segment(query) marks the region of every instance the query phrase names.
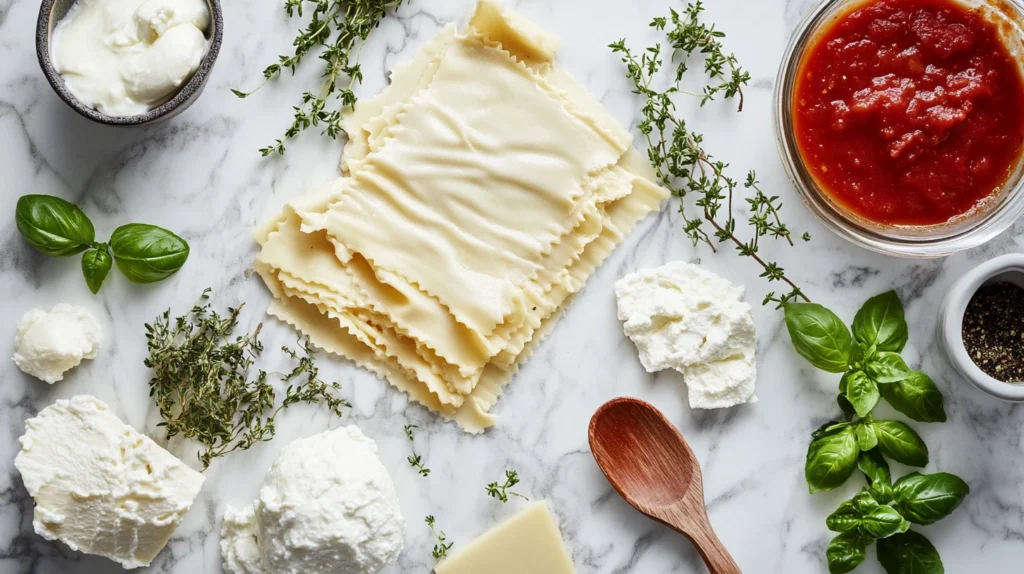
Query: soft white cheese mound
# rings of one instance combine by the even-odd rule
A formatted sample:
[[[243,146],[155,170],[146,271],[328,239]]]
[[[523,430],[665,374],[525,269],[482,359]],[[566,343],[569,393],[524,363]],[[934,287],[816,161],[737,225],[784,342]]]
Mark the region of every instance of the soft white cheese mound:
[[[13,360],[22,371],[51,384],[63,379],[64,373],[80,364],[81,360],[95,358],[102,338],[99,322],[85,308],[58,303],[49,311],[34,309],[26,313],[18,323]]]
[[[200,490],[205,478],[149,439],[118,419],[103,402],[93,396],[81,395],[68,400],[59,400],[26,422],[26,432],[20,439],[21,449],[14,462],[35,504],[33,525],[36,533],[50,540],[61,540],[73,550],[108,557],[128,569],[148,565],[165,545]]]
[[[691,408],[720,408],[755,401],[754,390],[756,375],[756,335],[751,306],[743,301],[744,289],[733,285],[723,278],[696,265],[683,262],[672,262],[657,268],[644,270],[628,275],[617,282],[615,288],[618,304],[618,318],[624,322],[624,332],[636,345],[641,362],[649,373],[671,368],[684,374]]]
[[[116,116],[141,114],[169,99],[198,68],[209,46],[204,33],[210,22],[209,8],[205,0],[77,0],[54,30],[52,44],[53,63],[71,91],[79,99],[106,114]]]
[[[284,449],[272,466],[252,507],[239,510],[228,507],[222,532],[221,548],[224,568],[228,574],[375,574],[396,559],[402,550],[405,528],[393,482],[378,456],[375,443],[353,425],[295,441]]]

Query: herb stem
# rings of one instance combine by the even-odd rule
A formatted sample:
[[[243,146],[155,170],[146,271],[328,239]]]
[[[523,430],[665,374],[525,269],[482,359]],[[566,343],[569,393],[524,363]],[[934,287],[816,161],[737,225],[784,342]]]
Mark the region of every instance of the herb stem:
[[[698,20],[704,5],[698,0],[680,13],[670,9],[670,17],[655,18],[650,26],[665,32],[672,50],[664,55],[660,43],[635,54],[620,40],[609,45],[613,52],[620,54],[635,93],[644,97],[642,109],[643,119],[637,127],[648,142],[648,157],[655,170],[658,183],[668,189],[679,201],[678,212],[682,219],[684,229],[694,246],[704,244],[717,253],[715,243],[731,242],[739,255],[752,258],[763,270],[761,274],[768,282],[781,281],[789,287],[789,291],[780,295],[769,292],[763,303],[774,302],[780,307],[788,301],[809,299],[775,262],[765,259],[759,252],[761,239],[765,234],[793,245],[790,229],[781,221],[779,197],[763,194],[753,171],[749,171],[743,187],[752,191],[752,196],[742,198],[750,206],[748,222],[753,231],[749,240],[742,240],[737,232],[736,205],[739,182],[727,176],[728,164],[714,158],[703,150],[703,136],[693,131],[676,116],[676,94],[694,95],[680,88],[690,60],[696,53],[703,57],[705,74],[709,80],[700,95],[702,106],[720,96],[738,99],[738,111],[742,111],[744,99],[743,88],[751,79],[732,54],[726,54],[721,43],[724,34]],[[675,66],[673,78],[662,92],[654,88],[654,80],[666,63]],[[688,213],[687,196],[694,196],[700,216],[691,217]],[[802,237],[805,241],[811,238],[805,233]]]

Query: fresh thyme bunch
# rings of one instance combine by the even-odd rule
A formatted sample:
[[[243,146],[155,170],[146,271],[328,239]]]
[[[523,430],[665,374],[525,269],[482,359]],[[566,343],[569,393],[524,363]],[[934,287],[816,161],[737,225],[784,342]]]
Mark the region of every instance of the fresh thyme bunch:
[[[285,132],[285,140],[293,138],[306,129],[324,124],[322,134],[334,139],[343,131],[341,124],[342,111],[354,105],[356,98],[353,88],[363,78],[359,62],[362,44],[390,10],[399,7],[406,0],[285,0],[285,11],[289,17],[303,17],[303,6],[310,3],[314,6],[310,21],[293,42],[294,52],[291,56],[281,55],[276,63],[270,65],[263,71],[264,81],[252,91],[231,90],[238,98],[246,98],[287,69],[293,74],[303,59],[314,48],[323,47],[319,58],[325,62],[322,84],[316,92],[308,91],[303,94],[300,107],[295,105],[292,125]],[[259,150],[264,157],[285,152],[284,142],[279,138],[274,144]],[[334,102],[329,107],[329,101],[333,95]]]
[[[275,434],[275,418],[280,411],[296,403],[325,404],[337,417],[342,415],[342,407],[351,405],[336,395],[341,385],[320,381],[314,362],[314,351],[308,338],[301,340],[302,354],[283,346],[282,350],[297,362],[296,368],[280,377],[289,384],[282,404],[274,408],[276,395],[267,372],[259,370],[255,378],[250,380],[249,370],[264,348],[259,338],[261,324],[253,332],[230,340],[242,307],[232,308],[223,316],[209,308],[209,288],[189,313],[171,320],[169,309],[146,326],[149,355],[144,364],[154,371],[149,390],[164,420],[158,426],[165,427],[168,439],[180,434],[199,442],[205,447],[198,456],[205,470],[213,459],[273,438]]]
[[[780,307],[790,300],[807,299],[798,286],[785,276],[784,269],[760,255],[760,239],[767,236],[793,244],[792,232],[780,218],[781,203],[778,196],[769,196],[762,191],[754,171],[750,171],[742,185],[751,195],[742,199],[749,205],[748,223],[752,228],[752,236],[745,240],[737,236],[734,204],[741,184],[726,174],[728,164],[713,157],[702,148],[703,136],[689,129],[685,122],[677,117],[674,98],[678,93],[700,97],[701,106],[719,97],[739,99],[738,110],[743,108],[743,89],[751,76],[739,66],[735,56],[725,53],[721,42],[722,32],[698,21],[704,5],[699,0],[680,13],[673,9],[668,17],[655,18],[650,26],[666,33],[672,53],[666,53],[659,43],[637,54],[627,47],[623,39],[608,46],[621,56],[636,93],[646,98],[642,110],[644,118],[638,127],[647,139],[649,159],[656,171],[659,182],[680,200],[679,209],[685,231],[695,246],[704,242],[714,251],[716,243],[731,242],[740,255],[752,258],[764,269],[761,275],[770,282],[781,281],[787,285],[788,291],[779,295],[772,291],[764,298],[764,305],[774,301]],[[680,85],[688,69],[687,63],[695,53],[704,56],[704,73],[710,81],[699,94],[684,91]],[[661,92],[653,86],[655,78],[666,64],[675,68],[670,85]],[[688,211],[685,200],[691,195],[700,214],[692,215]],[[806,241],[811,237],[805,233],[801,238]]]

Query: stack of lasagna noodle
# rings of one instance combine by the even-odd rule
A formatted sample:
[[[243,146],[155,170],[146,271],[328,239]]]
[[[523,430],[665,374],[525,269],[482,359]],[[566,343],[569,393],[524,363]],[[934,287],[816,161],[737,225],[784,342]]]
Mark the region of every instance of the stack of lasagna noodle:
[[[479,4],[467,30],[460,33],[450,24],[410,60],[394,69],[389,87],[374,99],[362,101],[344,120],[349,139],[341,162],[344,176],[289,203],[278,216],[256,232],[262,247],[256,266],[275,298],[269,313],[299,328],[319,347],[344,356],[383,377],[417,401],[472,432],[479,432],[496,421],[489,412],[505,385],[586,280],[643,215],[657,209],[666,192],[652,182],[649,167],[632,147],[632,137],[571,77],[552,63],[557,39],[499,5],[486,0]]]

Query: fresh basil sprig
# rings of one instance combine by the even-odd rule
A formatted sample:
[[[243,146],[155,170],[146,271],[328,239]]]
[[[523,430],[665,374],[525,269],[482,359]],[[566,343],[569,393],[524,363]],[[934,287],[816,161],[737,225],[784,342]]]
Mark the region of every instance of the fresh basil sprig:
[[[882,398],[899,412],[919,422],[944,422],[946,418],[942,395],[929,375],[909,368],[900,354],[908,341],[908,329],[899,297],[892,291],[870,298],[857,313],[849,329],[836,314],[821,305],[809,303],[786,303],[785,322],[797,352],[819,369],[840,374],[838,404],[845,418],[828,422],[814,432],[806,455],[805,476],[811,493],[838,488],[858,469],[865,477],[868,485],[826,519],[826,527],[839,534],[828,545],[826,556],[831,574],[851,572],[866,559],[868,547],[877,540],[877,558],[888,574],[942,574],[944,570],[937,550],[923,535],[909,530],[911,524],[928,525],[953,513],[970,491],[963,479],[947,473],[926,474],[910,473],[893,483],[886,457],[909,466],[924,467],[929,461],[928,448],[918,433],[902,421],[875,419],[871,414]]]
[[[46,195],[25,195],[18,200],[15,217],[18,230],[33,247],[47,255],[63,257],[85,252],[82,259],[82,271],[89,289],[96,294],[115,263],[123,275],[134,283],[151,283],[165,279],[182,267],[189,254],[189,246],[184,240],[166,229],[146,224],[129,224],[117,228],[108,243],[96,242],[94,225],[80,208],[62,199]]]

